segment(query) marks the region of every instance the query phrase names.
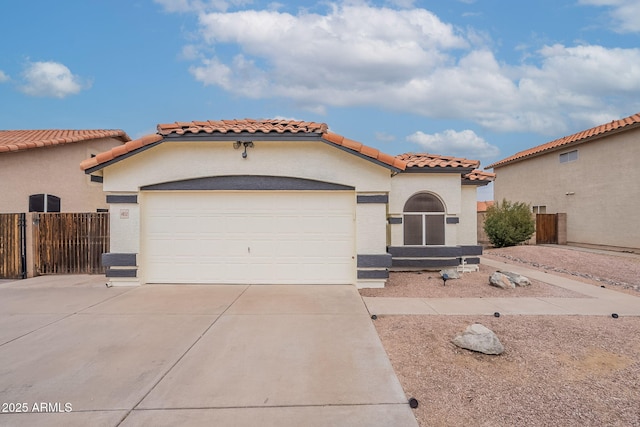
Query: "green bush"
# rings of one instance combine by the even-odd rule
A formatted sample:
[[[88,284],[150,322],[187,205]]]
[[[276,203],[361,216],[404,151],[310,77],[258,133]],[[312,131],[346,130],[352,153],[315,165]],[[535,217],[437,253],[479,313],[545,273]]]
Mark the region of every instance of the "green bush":
[[[535,222],[531,213],[530,206],[522,202],[511,202],[503,199],[502,203],[498,203],[488,208],[485,221],[484,228],[492,245],[498,247],[514,246],[531,238],[535,230]]]

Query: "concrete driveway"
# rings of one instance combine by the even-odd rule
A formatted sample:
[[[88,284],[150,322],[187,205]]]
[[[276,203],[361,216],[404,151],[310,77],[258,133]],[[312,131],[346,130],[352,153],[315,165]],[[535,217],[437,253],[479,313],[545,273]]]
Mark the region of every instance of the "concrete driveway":
[[[0,285],[0,425],[119,426],[201,426],[418,426],[357,290],[351,286],[146,285],[138,288],[107,288],[102,276],[44,276]]]

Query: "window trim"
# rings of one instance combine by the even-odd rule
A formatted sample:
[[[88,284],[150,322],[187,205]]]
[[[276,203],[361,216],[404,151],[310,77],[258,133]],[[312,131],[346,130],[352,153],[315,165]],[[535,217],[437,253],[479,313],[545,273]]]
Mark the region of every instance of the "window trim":
[[[561,164],[573,162],[578,160],[579,158],[577,149],[562,153],[559,154],[559,161]]]
[[[421,244],[406,244],[406,228],[403,227],[403,245],[406,246],[416,247],[425,246],[442,246],[446,244],[446,207],[444,202],[437,194],[426,191],[421,191],[411,195],[404,204],[402,215],[403,215],[403,224],[407,224],[406,217],[409,216],[420,216],[421,238]],[[422,194],[426,194],[433,197],[439,201],[442,208],[441,211],[422,212],[414,211],[406,211],[404,210],[411,199]],[[436,244],[427,244],[428,233],[427,232],[427,216],[440,216],[442,219],[442,243]]]

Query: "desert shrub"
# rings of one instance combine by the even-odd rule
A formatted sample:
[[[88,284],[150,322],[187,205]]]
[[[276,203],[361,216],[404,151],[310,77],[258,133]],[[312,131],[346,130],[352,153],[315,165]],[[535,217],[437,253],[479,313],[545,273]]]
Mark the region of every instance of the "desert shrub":
[[[498,203],[488,208],[485,220],[484,229],[491,243],[495,247],[500,247],[513,246],[523,242],[531,238],[535,230],[535,222],[532,216],[529,205],[522,202],[511,202],[503,199],[502,203]]]

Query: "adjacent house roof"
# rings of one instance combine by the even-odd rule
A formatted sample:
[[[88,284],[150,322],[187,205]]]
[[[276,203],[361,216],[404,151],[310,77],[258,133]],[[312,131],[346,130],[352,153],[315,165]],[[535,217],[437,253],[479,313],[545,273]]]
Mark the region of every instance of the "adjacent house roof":
[[[478,201],[477,204],[477,212],[485,212],[487,211],[489,207],[494,205],[494,201]]]
[[[638,113],[623,119],[617,120],[582,131],[569,136],[566,136],[544,144],[519,152],[514,155],[489,165],[484,169],[489,169],[502,166],[542,154],[547,152],[564,148],[573,145],[590,141],[612,133],[618,132],[635,128],[640,126],[640,113]]]
[[[127,143],[82,162],[80,168],[86,171],[98,169],[129,154],[164,141],[182,137],[195,137],[199,135],[211,135],[213,139],[218,138],[232,138],[237,135],[264,136],[272,135],[276,137],[288,135],[297,136],[310,136],[353,153],[380,163],[396,170],[405,170],[406,162],[378,150],[342,136],[328,131],[328,126],[323,123],[283,120],[262,120],[244,119],[236,120],[177,122],[170,124],[161,124],[157,126],[158,132]]]
[[[131,141],[128,135],[122,130],[0,130],[0,152],[13,152],[35,148],[45,147],[79,142],[103,138],[114,138],[119,139],[123,142]]]

